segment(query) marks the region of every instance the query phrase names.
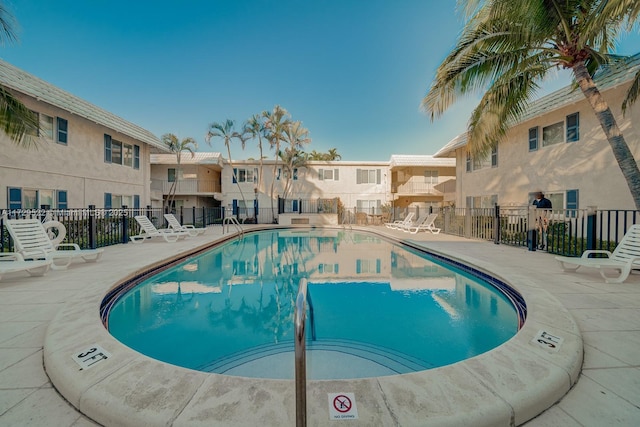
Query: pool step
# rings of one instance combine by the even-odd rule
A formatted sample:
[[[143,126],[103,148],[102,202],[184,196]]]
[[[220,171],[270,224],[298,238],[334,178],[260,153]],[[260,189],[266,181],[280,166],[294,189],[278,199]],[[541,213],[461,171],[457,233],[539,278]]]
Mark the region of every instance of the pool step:
[[[382,367],[387,371],[387,375],[400,374],[430,369],[434,366],[422,360],[385,348],[356,341],[344,340],[316,340],[307,343],[308,358],[310,366],[315,362],[314,353],[323,355],[321,363],[330,363],[331,357],[327,357],[328,354],[343,355],[351,356],[353,360],[364,360]],[[292,340],[283,342],[258,346],[245,350],[211,362],[197,369],[207,372],[223,374],[233,370],[237,373],[243,365],[251,363],[261,359],[287,353],[294,354],[294,344]]]

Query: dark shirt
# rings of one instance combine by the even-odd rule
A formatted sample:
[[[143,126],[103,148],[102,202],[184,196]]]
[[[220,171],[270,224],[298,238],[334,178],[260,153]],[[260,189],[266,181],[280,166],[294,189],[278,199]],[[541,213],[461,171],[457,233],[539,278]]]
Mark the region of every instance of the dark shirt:
[[[540,198],[542,199],[537,199],[533,201],[533,206],[534,204],[537,208],[544,209],[550,209],[552,208],[552,204],[550,200],[545,198],[545,197]]]

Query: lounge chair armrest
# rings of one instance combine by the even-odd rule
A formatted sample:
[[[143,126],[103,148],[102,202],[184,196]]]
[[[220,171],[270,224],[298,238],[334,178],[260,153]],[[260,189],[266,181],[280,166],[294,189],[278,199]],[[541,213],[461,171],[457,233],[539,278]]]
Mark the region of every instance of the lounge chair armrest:
[[[0,252],[0,258],[5,258],[9,260],[19,261],[23,261],[24,259],[20,253],[14,252]]]
[[[74,243],[62,243],[58,245],[57,248],[64,247],[72,247],[74,251],[75,250],[79,251],[80,249],[79,245]]]
[[[584,251],[581,257],[582,258],[589,258],[589,255],[594,254],[606,254],[609,259],[612,255],[613,254],[609,251],[605,250],[587,250],[585,251]]]

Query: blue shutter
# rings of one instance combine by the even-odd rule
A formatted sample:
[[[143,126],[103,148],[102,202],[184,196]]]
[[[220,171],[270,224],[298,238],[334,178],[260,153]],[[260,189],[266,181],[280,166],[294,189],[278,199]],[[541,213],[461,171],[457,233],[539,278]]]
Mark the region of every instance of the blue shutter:
[[[58,117],[57,118],[57,142],[64,144],[67,144],[68,138],[68,121],[65,119]]]
[[[357,261],[356,259],[356,272],[357,274],[361,274],[362,272],[362,262],[359,258]]]
[[[133,165],[134,169],[139,169],[140,167],[140,146],[136,145],[134,145],[134,154]]]
[[[566,142],[574,142],[579,140],[579,113],[577,113],[566,116]]]
[[[579,192],[576,188],[575,190],[567,190],[566,195],[566,202],[567,216],[575,217],[577,212],[576,212],[579,207]]]
[[[112,139],[110,135],[106,134],[104,134],[104,160],[107,164],[112,162]]]
[[[135,209],[139,209],[140,207],[140,196],[138,195],[134,195],[133,198],[134,207]]]
[[[57,206],[55,206],[59,209],[67,209],[68,207],[67,195],[67,191],[63,190],[58,190],[57,193]]]
[[[22,193],[21,188],[8,188],[8,207],[10,210],[17,209],[22,209]]]
[[[296,199],[295,198],[292,202],[292,212],[298,212],[298,200]]]
[[[238,214],[238,203],[237,199],[233,199],[232,204],[232,214],[237,216]]]
[[[232,181],[234,184],[237,183],[237,178],[236,180],[237,174],[237,170],[238,172],[237,168],[233,168],[233,172]]]
[[[112,207],[112,194],[110,193],[104,193],[104,208],[107,209],[111,209]]]
[[[538,127],[534,127],[534,128],[529,129],[529,151],[534,151],[538,150]]]
[[[376,259],[376,273],[379,274],[381,273],[381,261],[380,259]]]
[[[298,180],[298,170],[299,169],[295,168],[293,170],[293,180]]]

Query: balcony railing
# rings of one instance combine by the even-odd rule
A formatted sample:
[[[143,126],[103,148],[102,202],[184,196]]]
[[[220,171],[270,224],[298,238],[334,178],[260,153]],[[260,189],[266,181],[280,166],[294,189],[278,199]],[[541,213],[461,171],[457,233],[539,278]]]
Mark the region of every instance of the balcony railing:
[[[440,195],[443,193],[435,188],[434,184],[421,182],[414,182],[410,181],[402,184],[394,183],[392,185],[392,193],[407,194],[423,194]]]
[[[203,193],[221,193],[221,186],[219,181],[211,180],[185,179],[180,179],[177,183],[164,180],[152,180],[151,186],[151,190],[156,190],[161,191],[165,195],[169,194],[174,184],[178,184],[175,190],[176,194],[186,194],[193,195]]]

